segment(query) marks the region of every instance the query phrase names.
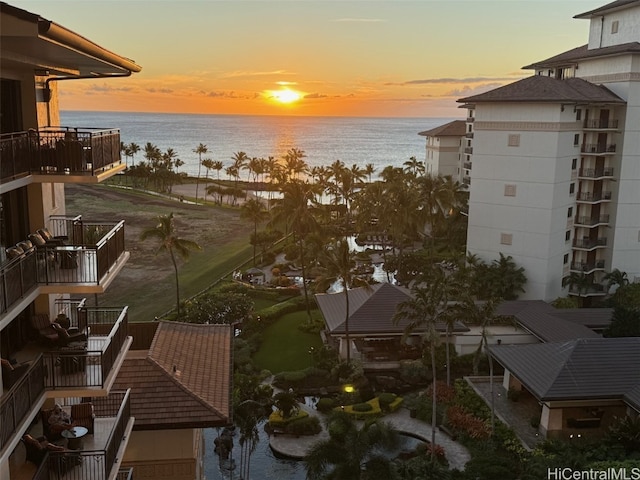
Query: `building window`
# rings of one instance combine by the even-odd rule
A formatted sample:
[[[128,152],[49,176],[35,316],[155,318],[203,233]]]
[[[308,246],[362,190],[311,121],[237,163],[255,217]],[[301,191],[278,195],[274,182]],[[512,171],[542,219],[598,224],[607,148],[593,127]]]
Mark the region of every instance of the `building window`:
[[[580,138],[580,134],[575,134],[574,137],[574,146],[580,145],[579,144]]]
[[[509,134],[508,139],[508,146],[516,147],[520,146],[520,135],[518,134]]]
[[[570,185],[569,192],[570,190],[570,195],[574,195],[575,193],[575,183],[571,183]]]
[[[512,184],[505,184],[504,187],[504,196],[516,197],[516,185]]]
[[[572,218],[573,212],[573,207],[569,207],[567,213],[567,218]]]
[[[577,168],[577,158],[573,158],[572,161],[572,166],[571,168],[572,170],[576,170]]]
[[[613,21],[611,25],[611,33],[614,34],[618,33],[619,25],[619,21],[615,20],[617,21]]]
[[[512,240],[513,234],[501,233],[501,236],[500,243],[504,245],[512,245]]]
[[[565,236],[565,242],[569,242],[571,238],[571,231],[566,231]]]
[[[563,261],[564,265],[568,264],[569,260],[569,254],[565,254],[563,258]]]
[[[582,120],[581,119],[582,110],[581,109],[577,109],[576,112],[576,120],[578,121]]]

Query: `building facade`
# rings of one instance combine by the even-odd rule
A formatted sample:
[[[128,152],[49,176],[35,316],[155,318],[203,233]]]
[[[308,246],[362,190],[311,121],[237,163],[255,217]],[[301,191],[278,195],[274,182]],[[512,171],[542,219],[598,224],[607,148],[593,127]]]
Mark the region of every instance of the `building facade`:
[[[523,68],[535,71],[533,76],[488,92],[459,100],[468,109],[467,126],[474,133],[470,145],[472,159],[467,246],[469,252],[489,261],[503,254],[512,256],[517,265],[524,267],[528,280],[523,298],[549,301],[566,294],[593,297],[605,295],[604,276],[615,269],[626,272],[631,281],[640,281],[640,0],[619,0],[574,18],[590,20],[589,43]]]
[[[470,148],[470,141],[473,137],[473,133],[467,133],[467,126],[464,120],[455,120],[427,131],[420,132],[419,135],[424,136],[426,148],[425,157],[425,169],[427,174],[434,175],[451,176],[453,180],[467,184],[471,165],[466,159]]]
[[[68,183],[98,184],[126,168],[120,157],[120,130],[59,127],[58,90],[59,81],[128,76],[141,70],[137,64],[96,44],[69,29],[29,12],[0,2],[1,115],[0,132],[0,354],[2,358],[2,394],[0,408],[0,479],[47,478],[52,471],[77,479],[128,478],[119,468],[135,421],[130,411],[130,391],[111,388],[133,340],[128,333],[127,307],[103,309],[89,306],[82,296],[103,293],[129,258],[124,242],[124,221],[95,222],[79,213],[65,210],[64,186]],[[59,403],[79,421],[82,412],[87,430],[81,439],[65,440],[65,436],[53,431],[48,422],[48,408]],[[53,443],[55,432],[62,451],[41,451],[26,441],[25,433],[35,438],[47,433]]]

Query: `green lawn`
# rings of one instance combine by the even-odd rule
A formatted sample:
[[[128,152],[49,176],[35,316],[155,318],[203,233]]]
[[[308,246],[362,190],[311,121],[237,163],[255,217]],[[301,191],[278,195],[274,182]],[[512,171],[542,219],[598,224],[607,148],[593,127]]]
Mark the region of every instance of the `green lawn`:
[[[310,347],[319,348],[323,345],[319,334],[308,334],[298,329],[299,325],[307,321],[307,315],[306,310],[287,314],[263,331],[263,339],[261,347],[254,355],[253,360],[256,368],[269,370],[273,373],[303,369],[312,365],[312,359],[309,353]],[[321,314],[317,309],[311,312],[315,318],[320,318]]]

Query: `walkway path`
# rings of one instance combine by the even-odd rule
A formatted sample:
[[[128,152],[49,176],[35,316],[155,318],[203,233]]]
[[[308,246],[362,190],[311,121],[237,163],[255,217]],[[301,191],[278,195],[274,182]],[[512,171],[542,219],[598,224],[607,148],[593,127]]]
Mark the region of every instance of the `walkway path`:
[[[304,458],[310,447],[316,442],[328,438],[328,434],[324,429],[320,434],[312,436],[304,436],[298,437],[287,435],[270,435],[270,445],[273,450],[283,455],[300,459]],[[397,412],[383,416],[383,421],[388,422],[400,432],[419,437],[423,440],[429,442],[431,438],[431,425],[410,417],[408,409],[400,408]],[[466,464],[471,458],[470,454],[466,448],[438,430],[436,430],[436,443],[443,447],[451,469],[463,470]],[[300,407],[312,415],[319,415],[315,409],[307,405],[300,404]]]

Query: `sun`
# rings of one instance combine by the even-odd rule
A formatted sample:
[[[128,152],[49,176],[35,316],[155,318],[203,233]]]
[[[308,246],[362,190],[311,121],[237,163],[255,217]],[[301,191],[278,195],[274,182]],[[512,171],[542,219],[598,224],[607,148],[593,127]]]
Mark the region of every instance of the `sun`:
[[[269,91],[269,97],[280,103],[287,104],[293,103],[301,99],[302,97],[301,93],[291,89],[285,88],[286,89],[275,90]]]

